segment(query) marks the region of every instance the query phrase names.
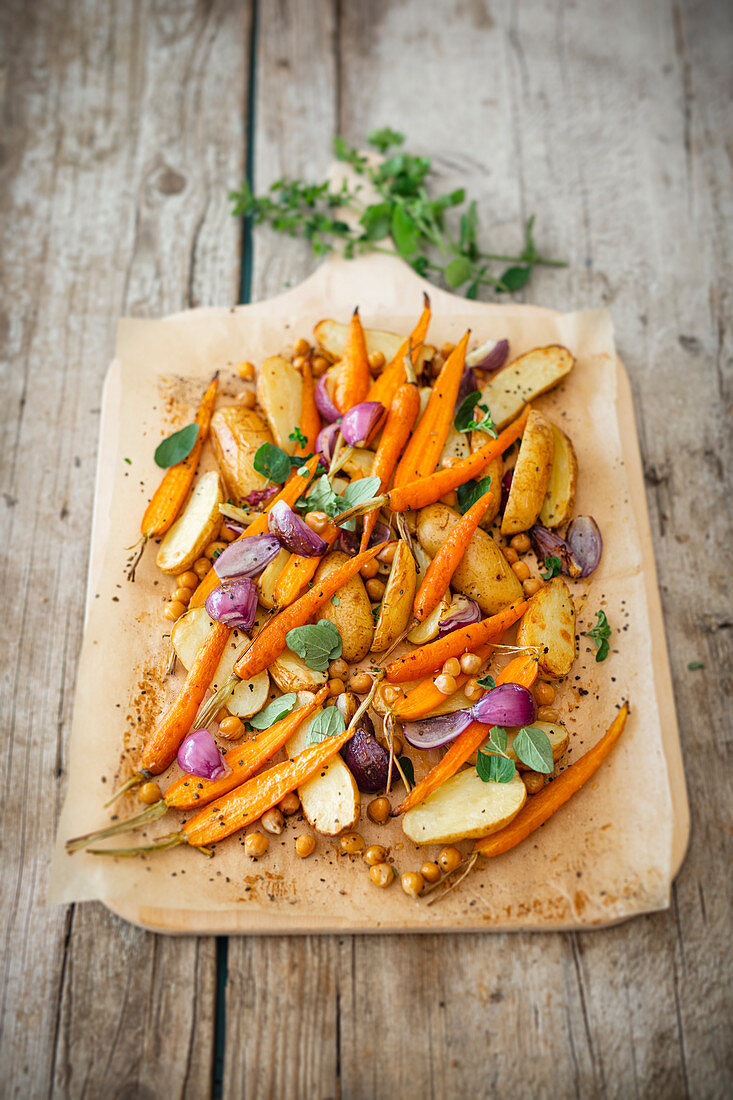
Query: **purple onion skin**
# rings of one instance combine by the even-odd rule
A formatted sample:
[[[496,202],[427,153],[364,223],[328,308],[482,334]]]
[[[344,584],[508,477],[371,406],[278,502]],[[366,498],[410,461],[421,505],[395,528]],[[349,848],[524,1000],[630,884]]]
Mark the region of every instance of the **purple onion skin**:
[[[272,485],[265,489],[257,490],[252,490],[244,499],[247,504],[254,509],[263,503],[269,500],[279,492],[281,487],[278,485]]]
[[[481,621],[483,615],[477,602],[467,597],[462,607],[449,613],[439,621],[438,639],[443,637],[459,628]]]
[[[504,473],[502,480],[502,487],[500,511],[503,514],[507,503],[514,475],[514,469],[512,468]]]
[[[327,388],[327,384],[328,372],[317,381],[314,394],[316,405],[323,419],[330,423],[339,419],[341,414],[333,402]]]
[[[533,696],[527,688],[511,683],[505,683],[491,690],[471,708],[472,719],[492,726],[526,726],[536,719],[536,704]]]
[[[254,577],[263,570],[277,555],[281,548],[278,538],[271,534],[266,534],[232,542],[212,564],[219,579],[223,581]]]
[[[414,747],[421,750],[427,750],[441,747],[449,743],[462,733],[474,720],[470,710],[460,710],[451,714],[405,723],[403,729],[405,739]]]
[[[318,435],[316,442],[316,451],[320,457],[319,461],[327,470],[332,458],[335,445],[336,437],[340,429],[340,423],[337,421],[323,428]]]
[[[188,735],[180,746],[177,756],[177,762],[183,771],[203,779],[218,779],[227,774],[230,770],[222,758],[211,734],[207,729],[199,729]]]
[[[210,593],[205,602],[205,609],[211,619],[248,634],[254,623],[258,603],[257,590],[252,581],[247,579],[230,582],[225,582]]]
[[[384,789],[387,783],[389,763],[389,753],[375,738],[373,723],[365,713],[360,720],[359,724],[352,737],[341,751],[341,755],[352,773],[360,791],[373,793]]]
[[[473,368],[470,367],[464,371],[460,382],[457,398],[455,405],[456,412],[465,398],[470,394],[478,390],[478,382]]]
[[[344,415],[341,422],[341,432],[346,443],[352,446],[362,446],[369,442],[377,430],[384,416],[385,409],[381,402],[362,402],[349,409]]]
[[[581,567],[570,550],[565,540],[555,532],[545,527],[541,524],[534,524],[528,533],[540,567],[544,567],[546,557],[557,557],[561,563],[561,571],[566,577],[577,578],[582,575]]]
[[[320,557],[327,551],[327,543],[321,537],[308,526],[302,518],[293,511],[285,501],[279,501],[273,506],[268,515],[268,527],[271,534],[276,536],[282,546],[291,552],[303,557]]]
[[[603,539],[599,528],[592,516],[578,516],[571,523],[566,533],[566,543],[571,555],[581,568],[580,577],[587,577],[596,569],[600,562],[603,550]]]
[[[345,553],[353,557],[360,551],[362,521],[359,517],[356,526],[356,530],[352,532],[341,528],[339,535],[339,548]],[[388,540],[390,536],[390,528],[385,523],[377,522],[370,538],[368,548]]]
[[[484,371],[491,372],[498,370],[504,363],[507,357],[509,350],[509,345],[508,340],[504,339],[496,342],[489,341],[486,343],[493,343],[493,347],[487,350],[477,362],[476,360],[478,355],[484,351],[485,345],[476,350],[467,357],[467,361],[470,360],[470,366]]]

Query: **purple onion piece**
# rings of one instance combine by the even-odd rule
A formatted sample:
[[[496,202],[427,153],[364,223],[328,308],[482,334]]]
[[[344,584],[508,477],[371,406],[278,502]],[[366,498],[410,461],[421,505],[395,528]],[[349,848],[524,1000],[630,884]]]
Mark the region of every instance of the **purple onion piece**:
[[[352,532],[341,528],[339,535],[339,548],[345,553],[353,557],[360,551],[361,537],[361,532],[363,528],[363,521],[360,517],[356,523],[356,529]],[[390,539],[390,530],[389,526],[378,521],[370,538],[368,548]]]
[[[505,508],[507,503],[514,475],[514,467],[504,473],[502,480],[502,489],[500,511],[503,514]]]
[[[205,601],[205,607],[210,619],[247,633],[253,626],[258,604],[258,597],[256,588],[252,581],[248,579],[226,582],[212,591]]]
[[[236,541],[230,544],[213,563],[214,569],[220,580],[251,578],[260,573],[278,554],[281,548],[279,540],[273,534],[264,534]]]
[[[439,748],[453,740],[469,726],[474,719],[470,710],[459,710],[450,714],[424,719],[414,722],[404,723],[403,730],[405,738],[413,747],[423,750]]]
[[[327,544],[325,540],[308,526],[302,518],[293,511],[285,501],[278,501],[271,509],[268,515],[268,527],[270,534],[275,536],[283,547],[293,553],[305,557],[320,557],[327,551]]]
[[[366,713],[362,717],[353,735],[341,751],[341,755],[351,771],[358,786],[361,791],[373,793],[384,789],[387,783],[389,762],[389,753],[376,739],[372,722]]]
[[[341,414],[334,404],[327,389],[327,384],[328,372],[320,377],[316,385],[314,394],[316,405],[322,417],[328,422],[332,422],[338,420]]]
[[[439,622],[438,639],[443,637],[457,629],[480,621],[483,616],[477,601],[464,596],[454,596],[447,612]]]
[[[603,539],[599,528],[592,516],[578,516],[571,523],[566,533],[566,542],[571,555],[581,568],[580,577],[585,577],[591,574],[597,567],[601,559],[603,548]]]
[[[536,719],[536,706],[534,698],[527,688],[513,683],[505,683],[491,690],[471,708],[471,715],[474,720],[490,725],[509,726],[526,726]]]
[[[280,490],[281,486],[274,484],[264,489],[258,490],[253,490],[243,499],[250,507],[255,508],[267,501],[277,494]]]
[[[497,341],[489,340],[466,356],[466,364],[470,367],[492,372],[498,370],[504,363],[507,357],[509,349],[509,344],[507,339]]]
[[[182,743],[177,753],[177,762],[183,771],[203,779],[218,779],[229,773],[231,770],[221,756],[214,740],[208,729],[199,729],[188,735]]]
[[[385,413],[385,409],[381,402],[362,402],[352,407],[345,413],[341,422],[341,431],[345,442],[351,446],[362,446],[369,442],[376,431]]]
[[[479,388],[477,379],[473,368],[470,367],[464,371],[460,383],[457,397],[455,405],[455,411],[459,408],[465,398]]]
[[[223,525],[225,529],[237,537],[238,537],[245,531],[245,525],[229,517],[224,517]]]
[[[333,454],[337,435],[340,429],[339,421],[326,425],[318,434],[316,442],[316,451],[319,455],[321,464],[328,470]]]
[[[570,550],[565,540],[555,532],[538,523],[532,526],[529,533],[532,546],[541,567],[545,566],[545,557],[557,557],[561,563],[561,573],[574,579],[582,575],[581,567]]]

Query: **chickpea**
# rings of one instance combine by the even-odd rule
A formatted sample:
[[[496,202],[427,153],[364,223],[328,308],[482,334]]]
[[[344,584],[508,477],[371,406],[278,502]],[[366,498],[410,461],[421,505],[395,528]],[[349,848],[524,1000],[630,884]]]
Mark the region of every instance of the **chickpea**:
[[[438,881],[441,876],[441,870],[437,863],[433,862],[427,862],[420,868],[420,873],[425,881],[432,884]]]
[[[227,546],[226,542],[219,540],[210,543],[206,548],[204,552],[206,558],[212,563]]]
[[[452,353],[455,349],[455,344],[449,342],[445,342],[442,346],[440,350],[442,355],[444,359],[447,359]]]
[[[301,336],[296,343],[294,349],[296,355],[301,356],[305,356],[310,352],[311,348],[309,341]]]
[[[539,579],[530,577],[523,581],[523,589],[526,596],[530,597],[534,595],[543,587],[543,582]]]
[[[390,816],[391,806],[389,799],[384,796],[380,796],[369,803],[367,807],[367,814],[371,821],[377,824],[382,824],[386,822]]]
[[[529,578],[530,574],[530,570],[526,563],[520,560],[514,563],[511,567],[517,578],[519,580],[523,582]]]
[[[188,588],[178,587],[173,596],[173,600],[181,603],[187,606],[193,594],[192,590]]]
[[[254,364],[249,361],[243,361],[238,365],[237,370],[240,377],[245,381],[253,381],[255,377],[255,369]]]
[[[312,374],[315,379],[319,378],[328,370],[329,364],[328,360],[322,356],[316,356],[312,359],[311,366]]]
[[[454,847],[446,847],[440,851],[437,861],[443,872],[447,874],[456,869],[462,861],[462,857],[460,851]]]
[[[186,606],[179,601],[173,600],[168,605],[164,612],[164,617],[171,621],[176,621],[186,612]]]
[[[287,794],[281,801],[278,807],[284,815],[289,816],[294,814],[300,809],[300,801],[299,797],[295,791],[294,791]]]
[[[253,410],[257,402],[256,394],[253,390],[249,389],[247,390],[243,390],[238,396],[241,405],[245,408]]]
[[[556,693],[552,684],[543,681],[539,681],[534,685],[533,692],[538,707],[543,707],[550,706],[555,701]]]
[[[341,658],[337,658],[329,663],[329,677],[341,679],[345,681],[348,677],[349,673],[349,667],[346,661]]]
[[[460,659],[460,669],[464,674],[473,675],[478,672],[482,664],[482,658],[478,655],[470,652],[462,655]]]
[[[364,694],[368,692],[372,685],[372,678],[364,671],[353,673],[347,683],[349,691],[359,694]]]
[[[447,696],[453,694],[457,689],[457,683],[454,676],[445,674],[441,674],[434,680],[435,686],[440,693]]]
[[[356,855],[364,850],[365,844],[363,837],[359,834],[354,832],[349,832],[342,835],[340,839],[340,847],[347,855]]]
[[[331,679],[328,683],[329,694],[334,698],[342,694],[345,690],[345,685],[343,679]]]
[[[399,544],[399,540],[394,540],[387,543],[377,556],[379,561],[391,564],[393,561]]]
[[[381,845],[372,845],[365,850],[363,858],[370,867],[385,862],[387,858],[387,849]]]
[[[521,533],[512,537],[510,541],[511,547],[520,555],[528,552],[531,547],[531,542],[529,536],[525,533]]]
[[[292,364],[297,370],[302,371],[306,361],[305,355],[295,355],[292,360]]]
[[[441,670],[443,674],[453,677],[457,677],[461,672],[461,665],[458,659],[453,657],[446,660]]]
[[[425,885],[424,880],[420,872],[407,872],[402,874],[401,879],[402,890],[409,896],[414,897],[418,897],[422,891]]]
[[[511,566],[518,562],[519,556],[516,551],[511,547],[507,547],[504,552],[504,555],[507,561]]]
[[[244,725],[240,718],[232,715],[227,717],[220,722],[219,727],[219,734],[227,740],[232,741],[237,740],[242,737],[244,730]]]
[[[383,689],[383,697],[386,703],[390,706],[396,702],[400,695],[400,690],[396,686],[390,685]]]
[[[371,559],[362,566],[360,570],[360,574],[365,581],[376,577],[379,570],[379,562],[375,559]]]
[[[260,819],[260,823],[263,829],[270,834],[279,835],[282,833],[284,826],[284,818],[282,813],[278,808],[274,807],[265,812]]]
[[[268,850],[269,846],[269,838],[265,835],[259,832],[253,832],[246,837],[245,844],[245,851],[248,856],[253,859],[258,859],[264,856]]]
[[[481,698],[484,693],[484,687],[483,689],[475,679],[468,681],[464,688],[464,692],[466,696],[470,701],[474,702]]]
[[[138,790],[138,799],[146,805],[151,805],[161,800],[162,796],[162,792],[159,784],[154,781],[149,781],[142,784]]]
[[[311,511],[306,514],[304,518],[306,524],[316,533],[320,534],[330,522],[328,515],[322,511]]]
[[[192,590],[195,590],[199,582],[199,578],[196,573],[191,570],[188,570],[178,575],[176,578],[177,583],[179,587],[184,587]]]
[[[396,877],[396,874],[391,865],[387,863],[381,863],[370,867],[369,874],[372,881],[375,885],[381,888],[386,888],[390,886]]]
[[[532,795],[538,793],[543,787],[545,783],[545,776],[541,773],[530,771],[520,773],[528,795]]]
[[[385,365],[385,357],[382,351],[376,351],[369,354],[368,359],[370,371],[375,374],[380,372]]]
[[[205,577],[212,568],[212,563],[205,557],[197,560],[192,567],[193,571],[200,581]]]
[[[355,695],[350,692],[343,692],[336,698],[336,705],[344,720],[347,725],[354,716],[358,707],[358,701]]]
[[[537,712],[537,720],[553,724],[559,721],[559,715],[557,710],[548,706],[539,706]]]
[[[316,846],[315,838],[309,834],[300,834],[295,841],[295,846],[296,854],[301,858],[306,858],[312,854]]]
[[[372,602],[377,602],[383,599],[385,588],[385,584],[376,578],[372,578],[367,580],[365,587],[368,595]]]

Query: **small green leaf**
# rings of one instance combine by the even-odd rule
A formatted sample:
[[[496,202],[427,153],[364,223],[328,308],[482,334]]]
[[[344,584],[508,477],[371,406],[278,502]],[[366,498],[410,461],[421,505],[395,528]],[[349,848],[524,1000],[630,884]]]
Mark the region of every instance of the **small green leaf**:
[[[472,270],[470,260],[463,256],[458,256],[447,264],[444,270],[444,277],[446,282],[451,289],[455,289],[459,287],[471,277]]]
[[[412,786],[415,782],[414,769],[413,764],[410,758],[404,755],[397,758],[398,761],[407,779]]]
[[[705,663],[700,661],[693,661],[688,663],[688,670],[694,671],[697,670],[705,669]]]
[[[364,230],[364,239],[370,241],[377,241],[383,239],[390,234],[392,219],[392,204],[388,202],[369,205],[359,221]]]
[[[477,680],[478,685],[485,688],[492,690],[496,687],[494,677],[490,674],[486,674]]]
[[[291,466],[290,457],[282,449],[271,443],[266,442],[259,447],[255,455],[253,463],[254,469],[269,480],[279,484],[283,483],[290,474]]]
[[[346,510],[353,507],[370,500],[378,494],[381,487],[381,480],[377,477],[365,477],[349,484],[344,491],[340,499],[343,504],[342,510]]]
[[[491,485],[491,477],[487,477],[478,481],[471,479],[463,485],[458,487],[457,492],[457,501],[460,512],[464,514],[477,502],[484,493],[488,491]]]
[[[289,435],[288,439],[303,447],[305,447],[307,443],[307,438],[299,427],[296,427]]]
[[[531,266],[524,267],[514,266],[505,270],[500,278],[504,289],[509,292],[514,292],[524,287],[530,277],[531,271]]]
[[[483,750],[490,749],[495,752],[502,753],[506,753],[507,745],[507,739],[506,728],[499,726],[495,726],[490,729],[489,738]]]
[[[561,559],[555,556],[545,555],[544,563],[545,571],[540,570],[540,574],[543,580],[548,581],[561,573],[562,567]]]
[[[554,766],[552,747],[550,740],[545,732],[535,727],[522,727],[515,736],[512,747],[519,760],[533,770],[546,774],[550,774]]]
[[[293,693],[288,693],[273,700],[259,712],[248,720],[248,724],[255,729],[264,731],[291,712],[297,701],[297,695]]]
[[[497,430],[487,405],[482,403],[482,395],[480,390],[467,395],[457,410],[454,421],[454,426],[457,432],[464,432],[480,430],[497,439]],[[483,414],[480,418],[476,420],[476,408]]]
[[[341,657],[343,645],[340,633],[332,623],[325,619],[321,619],[318,624],[309,624],[291,629],[286,636],[286,645],[295,653],[312,669],[326,672],[329,662]]]
[[[609,641],[611,634],[611,629],[604,611],[600,610],[596,614],[596,622],[590,631],[581,632],[582,635],[590,637],[595,643],[597,647],[596,656],[596,662],[601,662],[606,659],[610,651]]]
[[[409,258],[418,250],[419,231],[412,217],[404,205],[399,204],[394,207],[392,215],[391,230],[392,236],[398,251],[403,258]]]
[[[480,779],[484,782],[491,782],[506,783],[512,780],[516,772],[516,768],[513,761],[503,756],[489,755],[480,750],[477,756],[476,769]]]
[[[162,440],[155,450],[154,457],[155,463],[162,468],[168,468],[186,459],[190,453],[198,436],[199,428],[198,424],[193,422]]]
[[[337,736],[345,730],[345,721],[343,716],[336,706],[331,706],[326,708],[314,717],[308,730],[308,743],[318,743],[326,740],[333,736]]]
[[[340,600],[338,596],[334,595],[335,596],[331,597],[331,601],[330,601],[333,606],[338,607],[340,603]]]
[[[132,465],[132,461],[130,458],[126,457],[122,460],[127,464]]]
[[[394,130],[389,127],[372,130],[367,137],[367,141],[381,153],[385,154],[390,147],[403,144],[405,139],[403,134]]]

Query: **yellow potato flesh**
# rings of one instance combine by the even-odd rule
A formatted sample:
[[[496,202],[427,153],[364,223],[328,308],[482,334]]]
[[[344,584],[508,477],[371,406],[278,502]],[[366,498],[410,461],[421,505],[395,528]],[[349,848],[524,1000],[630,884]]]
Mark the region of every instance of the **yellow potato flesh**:
[[[190,667],[213,624],[204,607],[199,607],[189,611],[174,624],[171,633],[171,642],[178,658],[186,670]],[[263,672],[247,681],[238,681],[225,705],[232,714],[245,718],[256,714],[266,703],[269,690],[269,677],[267,672]],[[243,632],[233,630],[212,681],[211,690],[216,692],[231,676],[237,655],[249,639]]]
[[[171,574],[185,571],[197,560],[220,525],[221,518],[219,507],[223,500],[218,473],[214,471],[201,476],[183,512],[165,535],[158,550],[156,564],[161,571]]]
[[[416,844],[437,844],[452,843],[463,839],[484,837],[498,831],[511,822],[526,801],[526,788],[517,773],[509,783],[483,782],[474,768],[469,768],[451,777],[421,803],[404,814],[402,821],[405,834]]]
[[[360,794],[352,773],[340,755],[336,753],[315,776],[298,788],[302,811],[308,822],[319,832],[325,835],[334,836],[356,824],[359,818],[361,809]],[[309,746],[308,736],[310,725],[320,710],[300,725],[285,746],[288,756],[293,758]]]

